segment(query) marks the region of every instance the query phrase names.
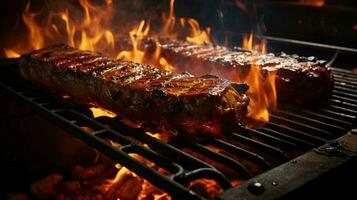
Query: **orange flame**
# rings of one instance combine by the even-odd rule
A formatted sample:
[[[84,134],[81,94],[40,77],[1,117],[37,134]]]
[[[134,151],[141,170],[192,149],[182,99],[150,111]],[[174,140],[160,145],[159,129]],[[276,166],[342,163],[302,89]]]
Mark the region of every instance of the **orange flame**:
[[[124,51],[120,52],[117,56],[117,59],[122,59],[131,61],[139,63],[143,63],[144,58],[145,54],[145,51],[141,49],[142,40],[147,37],[148,34],[150,29],[150,25],[148,23],[145,27],[145,22],[146,21],[142,20],[137,27],[135,27],[131,32],[130,30],[129,34],[132,44],[132,50],[130,51]]]
[[[174,4],[175,0],[170,0],[170,9],[169,14],[167,18],[164,15],[164,22],[165,22],[161,30],[161,34],[171,37],[176,37],[175,27],[176,17],[175,19],[174,8]]]
[[[171,200],[171,197],[166,193],[160,190],[144,179],[140,177],[138,177],[135,173],[124,167],[119,164],[114,165],[118,170],[118,171],[116,175],[113,179],[109,180],[108,181],[113,185],[119,182],[128,176],[135,177],[140,180],[141,184],[141,189],[137,197],[138,200],[150,199],[161,200]],[[154,163],[144,158],[137,154],[128,154],[132,157],[147,165],[148,167],[157,168]],[[153,134],[149,132],[146,133],[148,134],[158,138],[160,134]],[[144,146],[148,148],[145,144]]]
[[[103,116],[107,116],[111,118],[113,118],[117,116],[116,114],[108,110],[101,108],[95,107],[91,107],[90,110],[92,111],[94,119],[95,118]]]
[[[299,0],[298,2],[303,5],[313,6],[320,7],[325,5],[325,0]]]
[[[162,69],[170,71],[176,71],[173,65],[168,62],[165,58],[161,56],[161,50],[160,45],[156,46],[156,49],[154,53],[147,54],[146,49],[142,47],[143,40],[146,39],[149,34],[150,27],[147,23],[145,26],[145,22],[143,19],[129,34],[131,41],[132,49],[122,51],[117,55],[117,59],[122,59],[136,62],[140,63],[144,63],[151,64]],[[212,42],[210,36],[211,29],[208,27],[203,30],[201,29],[199,24],[196,20],[192,19],[180,18],[179,23],[181,26],[181,28],[187,28],[186,25],[189,24],[188,29],[191,34],[185,38],[187,41],[194,44],[205,44],[203,43],[211,44]],[[165,37],[176,38],[178,34],[176,23],[176,18],[174,12],[174,0],[170,0],[170,10],[168,16],[163,15],[164,22],[161,30],[160,35],[164,35]]]
[[[192,19],[188,19],[188,24],[190,25],[191,29],[191,36],[187,37],[186,38],[187,41],[193,44],[197,44],[200,45],[206,43],[211,44],[210,35],[211,30],[208,26],[205,30],[201,30],[200,27],[199,23],[195,20],[191,18]]]
[[[216,181],[208,179],[202,178],[200,179],[198,179],[190,183],[189,186],[190,188],[194,186],[199,185],[202,187],[204,187],[205,191],[210,195],[208,196],[212,196],[212,197],[216,196],[222,192],[223,192],[223,190]]]
[[[133,30],[129,32],[129,34],[131,41],[132,49],[130,50],[124,50],[120,52],[117,56],[117,59],[120,59],[141,63],[151,64],[165,70],[171,71],[175,71],[175,68],[163,57],[161,57],[161,50],[160,46],[157,46],[154,53],[151,53],[147,54],[147,50],[144,46],[143,44],[143,40],[146,39],[149,34],[150,28],[150,24],[146,24],[144,20],[142,20]]]
[[[5,48],[4,50],[5,54],[6,57],[9,58],[16,58],[21,56],[21,54],[20,54],[14,50],[13,49],[9,49]]]
[[[245,81],[247,82],[250,88],[247,93],[251,100],[248,107],[248,117],[252,118],[259,121],[265,122],[269,122],[269,109],[275,109],[277,100],[275,84],[275,72],[267,72],[266,76],[262,71],[261,67],[253,65],[252,64],[250,70]],[[252,32],[249,36],[243,36],[243,48],[250,50],[257,51],[262,53],[266,53],[266,41],[264,37],[260,43],[255,42]]]
[[[35,16],[38,14],[34,13],[31,13],[30,10],[30,3],[27,3],[25,10],[22,16],[25,24],[29,29],[29,39],[34,50],[36,50],[42,48],[44,45],[44,39],[41,32],[44,29],[41,29],[39,25],[35,22]]]
[[[22,19],[28,30],[27,43],[25,44],[20,43],[13,46],[13,48],[5,48],[4,50],[7,57],[18,57],[22,54],[42,48],[46,45],[56,43],[63,41],[74,47],[84,50],[98,50],[107,51],[111,54],[114,49],[114,37],[109,27],[112,16],[112,2],[109,0],[105,1],[105,5],[95,5],[88,2],[88,0],[79,0],[79,2],[84,11],[84,16],[82,20],[74,19],[71,16],[76,14],[70,12],[65,8],[59,11],[53,12],[43,19],[42,13],[36,13],[30,11],[31,4],[28,2],[22,15]],[[64,40],[63,38],[63,32],[67,33]]]

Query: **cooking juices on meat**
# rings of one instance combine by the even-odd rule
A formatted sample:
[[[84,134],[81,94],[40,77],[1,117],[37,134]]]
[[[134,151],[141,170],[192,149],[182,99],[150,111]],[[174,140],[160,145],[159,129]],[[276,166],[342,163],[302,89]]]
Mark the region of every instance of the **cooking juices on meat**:
[[[244,123],[249,98],[245,95],[248,85],[235,83],[210,75],[198,77],[187,73],[174,74],[170,72],[157,69],[148,65],[111,59],[95,52],[83,51],[61,44],[34,51],[29,54],[22,56],[18,68],[21,75],[25,78],[44,88],[58,93],[71,95],[76,103],[93,103],[112,111],[123,115],[132,120],[140,122],[147,122],[166,126],[174,129],[179,128],[191,133],[201,132],[216,135],[227,129],[231,129],[238,123]]]
[[[200,75],[208,73],[215,74],[221,77],[234,81],[244,82],[252,66],[256,66],[262,68],[261,73],[276,73],[275,83],[278,101],[290,102],[302,104],[318,103],[330,98],[334,82],[333,77],[329,69],[323,65],[324,61],[318,60],[314,57],[302,57],[284,54],[275,55],[271,53],[265,54],[255,51],[247,50],[240,48],[230,49],[222,46],[207,44],[197,45],[182,41],[164,38],[157,39],[147,39],[144,45],[148,52],[155,53],[155,49],[159,47],[161,52],[160,56],[164,58],[179,71],[188,71],[195,75]],[[127,44],[118,47],[128,47]]]

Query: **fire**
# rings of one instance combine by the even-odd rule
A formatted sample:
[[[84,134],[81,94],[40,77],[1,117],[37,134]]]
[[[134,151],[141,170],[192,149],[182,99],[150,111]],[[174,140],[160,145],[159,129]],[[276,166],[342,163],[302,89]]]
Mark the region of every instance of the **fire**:
[[[94,119],[95,118],[103,116],[106,116],[112,118],[116,117],[117,115],[114,113],[108,110],[101,108],[95,107],[91,107],[90,110],[92,111]]]
[[[60,42],[64,42],[81,50],[104,51],[111,54],[114,50],[114,36],[111,31],[110,24],[113,13],[112,8],[112,2],[108,0],[105,1],[104,5],[98,5],[90,3],[88,0],[78,0],[84,12],[83,19],[73,17],[79,14],[75,11],[70,12],[67,8],[59,8],[49,12],[47,16],[40,12],[31,12],[31,3],[28,2],[22,15],[22,19],[28,31],[27,42],[15,44],[13,48],[5,48],[4,50],[7,57],[18,57],[22,54],[45,47],[45,45],[52,44]]]
[[[138,200],[152,199],[157,200],[171,200],[171,197],[166,193],[160,190],[144,179],[136,175],[135,173],[124,167],[119,164],[115,165],[115,166],[118,170],[117,174],[116,175],[113,179],[108,180],[110,184],[114,185],[128,177],[130,178],[134,178],[138,179],[141,184],[141,188],[137,196]],[[161,169],[155,166],[155,164],[148,160],[142,157],[137,154],[129,154],[129,155],[137,160],[138,160],[145,164],[149,167],[156,168],[160,171]],[[159,138],[158,134],[153,134],[149,132],[145,133]],[[144,146],[148,148],[145,144]]]
[[[253,33],[250,33],[249,36],[245,35],[243,37],[243,42],[242,47],[245,49],[258,51],[262,53],[266,53],[267,52],[266,47],[267,46],[265,38],[264,38],[259,42],[255,42],[254,38]]]
[[[190,18],[188,19],[184,18],[180,18],[179,21],[180,28],[187,29],[188,29],[191,34],[185,38],[187,41],[194,44],[202,44],[207,43],[211,44],[212,42],[210,38],[210,34],[211,30],[210,27],[208,27],[202,30],[198,22],[194,19]],[[179,29],[176,25],[176,19],[174,11],[174,5],[175,1],[174,0],[170,0],[170,9],[169,14],[166,18],[164,14],[163,20],[164,22],[162,29],[161,30],[161,35],[163,35],[170,38],[177,38],[178,34],[178,29]],[[186,27],[188,23],[189,27]]]
[[[170,9],[168,17],[163,16],[164,24],[161,30],[161,34],[168,36],[174,37],[174,38],[176,37],[175,26],[176,18],[174,12],[174,4],[175,0],[170,0]],[[180,21],[182,21],[181,19]],[[182,25],[182,22],[181,23]]]
[[[167,62],[165,58],[161,57],[159,60],[159,63],[162,69],[170,71],[175,71],[175,69],[172,65]]]
[[[175,72],[176,70],[174,66],[168,62],[165,58],[161,56],[161,51],[160,46],[156,46],[155,52],[150,54],[145,51],[147,51],[143,46],[143,42],[149,35],[154,36],[154,40],[158,38],[158,36],[154,34],[149,34],[150,28],[150,24],[145,22],[143,19],[134,29],[129,32],[132,47],[131,50],[125,50],[118,53],[117,59],[122,59],[135,62],[142,63],[151,64],[162,69]],[[202,30],[198,22],[194,19],[179,18],[179,22],[180,28],[187,29],[191,34],[185,38],[187,41],[194,44],[211,44],[212,42],[210,36],[211,29],[208,27]],[[159,35],[175,39],[179,35],[178,30],[179,29],[176,25],[176,18],[174,12],[174,0],[170,0],[170,8],[168,16],[163,14],[163,24]]]
[[[298,2],[303,5],[313,6],[320,7],[325,5],[325,0],[299,0]]]
[[[197,186],[203,187],[205,191],[210,195],[208,196],[216,196],[222,192],[223,192],[223,190],[216,181],[208,179],[202,178],[200,179],[198,179],[190,183],[189,185],[190,189],[192,187],[199,187]]]
[[[21,54],[20,54],[14,50],[13,49],[9,49],[5,48],[4,51],[7,58],[16,58],[21,56]]]
[[[28,30],[27,43],[14,45],[14,48],[5,48],[4,50],[6,57],[18,57],[22,54],[36,49],[43,48],[45,44],[52,44],[61,41],[83,50],[87,50],[104,52],[109,55],[116,55],[116,59],[122,59],[140,63],[151,64],[162,69],[174,72],[178,70],[161,55],[160,45],[157,45],[154,53],[148,53],[144,41],[150,36],[157,40],[159,36],[154,33],[150,33],[150,23],[142,19],[129,33],[132,49],[115,53],[115,38],[110,26],[110,24],[113,14],[112,1],[107,0],[101,5],[91,3],[87,0],[79,0],[82,15],[78,19],[78,13],[75,13],[67,8],[60,8],[45,17],[39,12],[32,12],[30,1],[26,6],[22,18]],[[262,73],[260,68],[256,66],[251,66],[251,70],[248,75],[244,80],[235,80],[249,83],[250,89],[247,93],[251,99],[248,115],[252,118],[265,122],[269,120],[269,114],[268,109],[274,109],[276,102],[276,95],[274,82],[275,78],[274,74],[270,72],[266,74]],[[175,0],[170,0],[170,9],[168,14],[163,16],[164,21],[161,29],[160,34],[166,37],[174,38],[178,37],[180,31],[188,34],[186,40],[191,43],[199,45],[208,43],[212,44],[211,35],[211,30],[209,27],[202,29],[197,20],[184,18],[176,19],[174,10]],[[266,51],[266,43],[264,39],[259,42],[254,41],[253,33],[248,36],[245,36],[243,42],[243,48],[259,51],[265,53]],[[46,20],[39,20],[42,18]]]
[[[161,50],[160,46],[157,46],[154,53],[147,53],[147,51],[143,44],[145,39],[146,39],[149,34],[150,29],[150,25],[149,23],[145,23],[145,20],[141,20],[139,24],[133,29],[129,32],[132,48],[131,50],[124,50],[120,52],[117,56],[117,59],[121,59],[134,62],[141,63],[151,64],[165,70],[171,71],[175,71],[175,68],[163,57],[161,57]]]
[[[140,200],[150,199],[159,200],[171,200],[171,197],[166,193],[160,190],[150,183],[144,179],[136,175],[136,174],[125,167],[119,164],[115,164],[115,168],[119,169],[113,179],[108,180],[109,185],[108,188],[115,188],[116,184],[124,180],[127,180],[133,178],[137,179],[141,184],[141,189],[138,194],[137,199]],[[92,107],[90,109],[93,113],[93,117],[107,116],[112,118],[116,116],[116,114],[102,108]],[[154,163],[148,160],[137,154],[130,154],[128,155],[140,161],[145,164],[149,167],[157,168],[157,169],[162,171],[162,169],[158,168]],[[158,139],[168,141],[168,134],[163,134],[147,132],[145,133],[149,135]],[[109,141],[112,146],[116,147],[120,147],[121,145],[113,141]],[[143,147],[149,148],[145,143]],[[123,186],[125,187],[125,183]]]
[[[42,48],[44,45],[44,38],[42,37],[43,33],[40,33],[44,30],[40,28],[40,27],[35,21],[36,13],[31,13],[30,10],[30,3],[27,3],[25,10],[22,16],[25,24],[29,29],[29,39],[31,42],[32,48],[35,50]]]
[[[247,82],[250,88],[248,91],[248,95],[251,100],[248,107],[248,117],[249,117],[262,122],[266,122],[269,121],[269,109],[275,109],[276,105],[276,98],[275,77],[275,73],[271,72],[263,73],[259,66],[251,65],[249,73],[244,81]],[[250,50],[258,51],[266,54],[266,40],[263,38],[259,43],[254,41],[254,37],[252,33],[248,36],[243,36],[243,48]]]
[[[148,34],[150,29],[150,25],[145,25],[145,20],[142,20],[139,24],[139,25],[129,32],[130,39],[131,39],[132,46],[132,50],[130,51],[124,51],[120,52],[117,56],[117,59],[122,59],[131,61],[139,63],[143,63],[144,58],[145,54],[145,51],[141,49],[142,40],[147,37]]]
[[[201,30],[201,29],[198,22],[195,20],[191,18],[192,19],[188,19],[188,24],[190,25],[191,29],[191,36],[186,37],[186,40],[191,43],[193,44],[197,44],[199,45],[207,43],[210,44],[212,43],[210,39],[210,34],[211,30],[208,26],[205,30]]]

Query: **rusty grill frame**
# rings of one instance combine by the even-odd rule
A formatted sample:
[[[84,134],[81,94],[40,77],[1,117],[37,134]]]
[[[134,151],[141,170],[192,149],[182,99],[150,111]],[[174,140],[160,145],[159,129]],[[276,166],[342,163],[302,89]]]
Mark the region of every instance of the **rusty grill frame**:
[[[225,133],[226,137],[262,151],[279,159],[279,166],[270,164],[264,156],[231,144],[219,139],[210,139],[209,144],[224,150],[254,163],[263,169],[264,173],[254,177],[243,164],[227,156],[209,149],[203,144],[193,142],[179,136],[168,143],[163,142],[146,134],[144,128],[133,128],[122,123],[120,116],[113,119],[106,117],[101,117],[93,119],[89,109],[74,104],[68,100],[60,99],[54,95],[41,90],[21,78],[15,71],[16,60],[7,60],[0,60],[1,67],[0,84],[1,91],[22,101],[50,121],[104,154],[147,180],[168,193],[175,199],[204,199],[204,197],[190,190],[185,186],[191,181],[201,178],[209,178],[217,181],[225,191],[216,198],[221,199],[236,199],[243,196],[247,199],[274,199],[282,196],[318,177],[322,174],[339,166],[348,161],[357,157],[357,121],[357,90],[357,74],[343,69],[332,68],[336,82],[331,101],[320,106],[316,109],[296,107],[289,105],[279,106],[277,111],[272,113],[270,122],[260,129],[256,130],[239,127],[234,131]],[[179,149],[186,146],[197,152],[238,172],[246,182],[236,187],[232,187],[228,179],[221,172],[205,162]],[[142,156],[171,173],[170,175],[165,175],[149,167],[129,155],[129,153],[135,153]],[[357,53],[355,49],[346,49],[326,45],[317,48],[327,48],[337,52],[346,51],[350,53]],[[289,155],[285,149],[294,148],[299,149],[304,153],[298,157]],[[121,147],[115,148],[104,140],[109,139],[119,143]],[[129,136],[146,144],[149,148],[144,147],[127,136]],[[297,41],[292,42],[302,45],[316,46],[312,43],[308,44]],[[272,40],[290,43],[289,40],[273,38]],[[82,128],[84,126],[94,130],[89,133]],[[294,170],[292,175],[286,176],[285,171]],[[300,178],[303,173],[304,178]]]

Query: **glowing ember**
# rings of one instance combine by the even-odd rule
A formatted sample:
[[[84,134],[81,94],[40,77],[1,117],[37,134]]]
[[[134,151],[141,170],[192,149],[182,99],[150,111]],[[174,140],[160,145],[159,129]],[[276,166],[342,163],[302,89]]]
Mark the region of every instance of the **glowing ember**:
[[[201,178],[194,181],[189,184],[189,188],[193,189],[194,190],[201,190],[195,188],[204,188],[202,189],[208,193],[204,196],[216,196],[222,192],[223,192],[223,190],[216,181],[208,179]]]
[[[173,71],[174,73],[175,69],[172,65],[167,62],[165,58],[161,57],[159,60],[159,63],[162,69],[170,71]]]
[[[95,118],[103,116],[106,116],[112,118],[116,117],[117,115],[114,113],[108,110],[102,108],[92,107],[89,109],[92,111],[94,119]]]
[[[137,196],[138,200],[150,199],[161,200],[170,200],[171,198],[168,194],[160,190],[150,183],[144,179],[138,176],[133,172],[122,166],[118,164],[115,167],[119,169],[119,170],[114,179],[108,181],[114,185],[121,181],[129,178],[130,179],[134,179],[138,180],[141,184],[140,190]],[[155,168],[160,171],[161,169],[155,166],[155,164],[144,158],[136,154],[128,154],[132,157],[144,163],[149,167]],[[152,134],[148,132],[147,134]],[[127,180],[127,182],[131,182],[129,181]]]

